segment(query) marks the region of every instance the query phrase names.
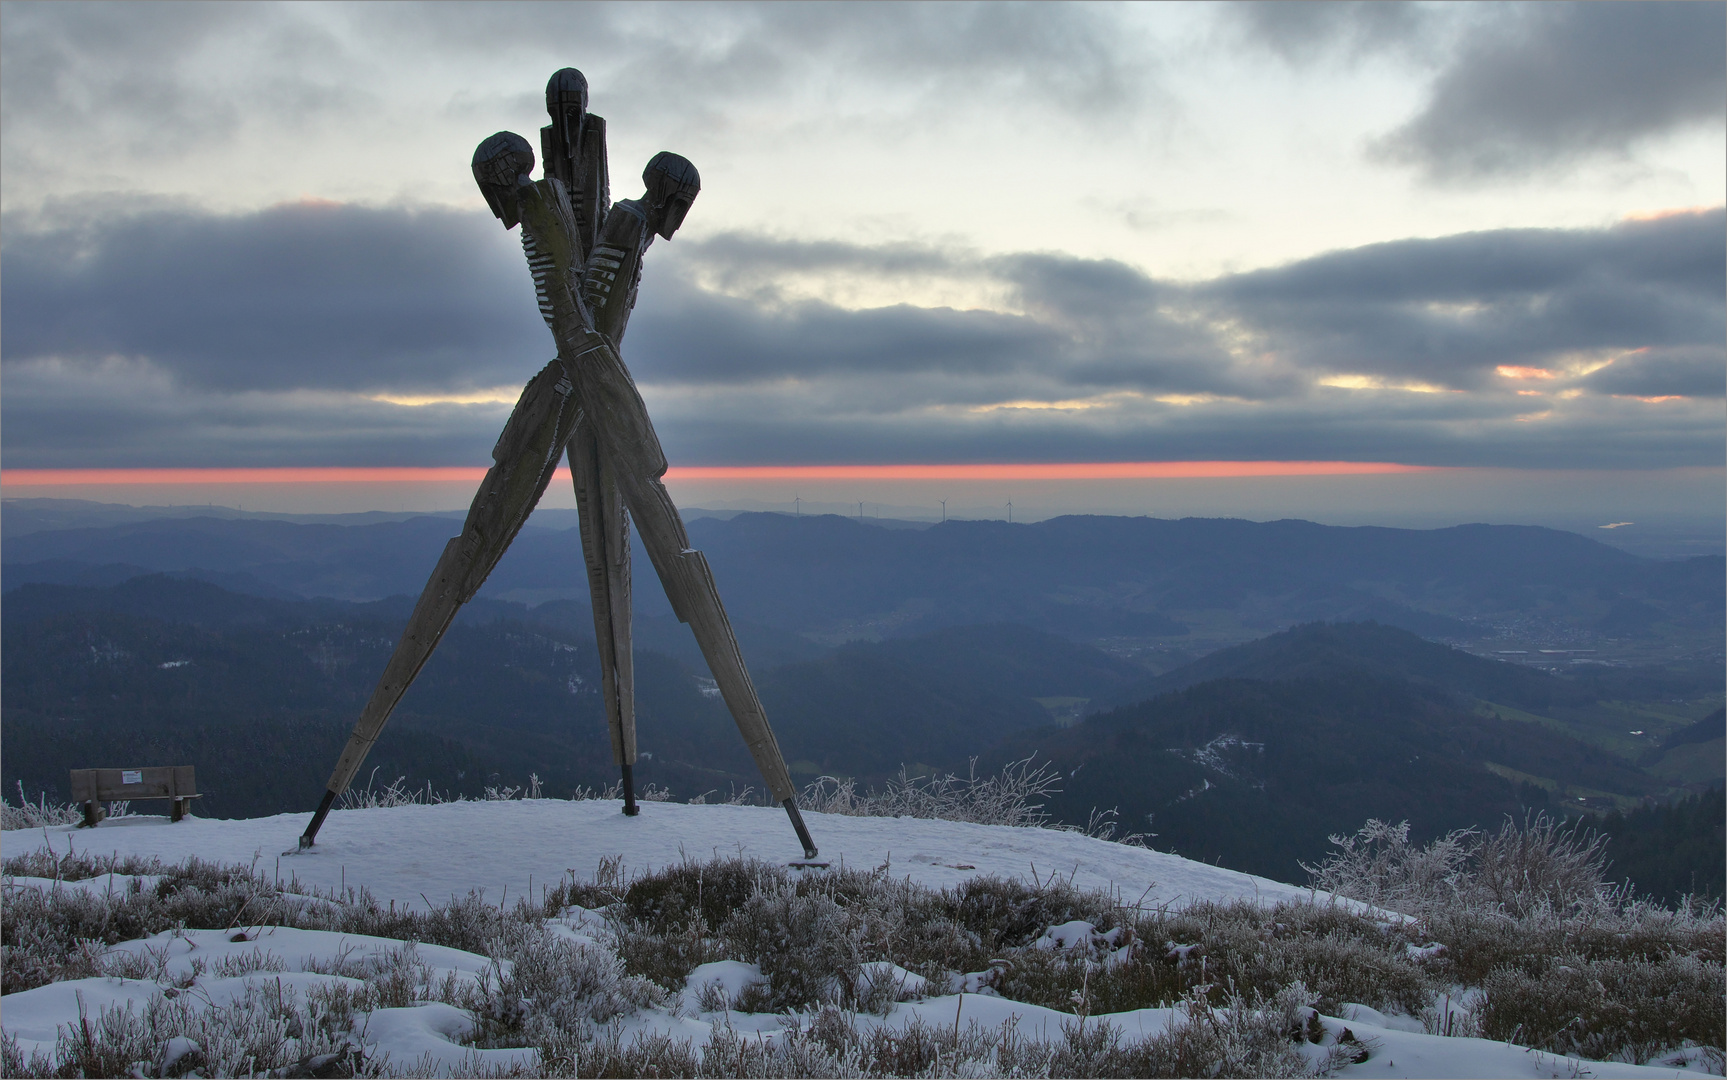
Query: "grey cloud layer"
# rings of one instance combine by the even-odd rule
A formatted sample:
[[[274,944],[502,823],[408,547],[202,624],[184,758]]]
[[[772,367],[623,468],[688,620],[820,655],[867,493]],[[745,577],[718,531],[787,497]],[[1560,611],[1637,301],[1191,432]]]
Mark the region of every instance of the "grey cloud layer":
[[[146,356],[188,384],[223,390],[305,388],[410,392],[488,387],[517,380],[521,357],[550,353],[550,339],[536,323],[519,245],[482,215],[435,211],[416,212],[291,204],[233,218],[170,210],[148,211],[41,230],[10,227],[0,265],[8,317],[0,337],[7,362],[47,355],[88,360],[111,355]]]
[[[1457,179],[1555,169],[1588,154],[1624,155],[1640,141],[1687,125],[1720,120],[1727,111],[1727,5],[1712,2],[1604,1],[1527,5],[1485,23],[1466,38],[1454,61],[1438,76],[1424,110],[1385,140],[1380,149],[1390,157],[1414,163],[1436,179]]]
[[[576,61],[606,90],[603,110],[615,120],[653,118],[652,126],[725,131],[737,109],[861,90],[866,96],[835,103],[901,119],[954,106],[1053,110],[1072,121],[1117,116],[1168,98],[1157,87],[1154,62],[1132,54],[1109,10],[1049,4],[907,5],[888,12],[874,4],[587,4],[457,3],[356,5],[60,4],[12,2],[0,48],[0,115],[8,131],[8,172],[51,187],[49,177],[74,167],[123,191],[129,163],[183,160],[189,151],[234,146],[248,123],[274,137],[328,126],[370,130],[382,114],[410,124],[496,98],[482,79],[500,57],[533,72]],[[461,86],[466,72],[470,92],[406,94],[403,85]],[[515,91],[537,114],[537,78]],[[85,160],[91,145],[104,147],[100,160]]]
[[[1374,245],[1187,286],[1155,280],[1122,263],[1040,254],[988,257],[927,247],[789,243],[744,235],[655,246],[626,351],[675,460],[684,462],[1094,459],[1098,457],[1370,458],[1441,464],[1717,464],[1722,458],[1727,222],[1720,210],[1588,230],[1512,230]],[[59,229],[7,228],[3,260],[4,452],[9,467],[64,465],[468,463],[485,460],[503,406],[389,406],[365,394],[436,394],[522,384],[551,352],[519,251],[486,215],[294,206],[227,218],[159,208]],[[986,284],[1008,299],[1005,312],[896,305],[856,310],[783,296],[777,285],[811,273],[891,281],[920,277]],[[1454,394],[1344,389],[1321,384],[1339,375],[1450,388]],[[1494,373],[1501,364],[1551,369],[1552,380],[1512,384]]]
[[[1281,353],[1306,370],[1415,377],[1458,389],[1478,386],[1499,365],[1544,366],[1567,352],[1685,346],[1716,348],[1727,338],[1722,296],[1727,290],[1727,248],[1722,243],[1723,214],[1715,211],[1619,225],[1607,230],[1504,230],[1429,240],[1409,240],[1324,255],[1288,266],[1220,280],[1201,290],[1244,314]]]
[[[1284,3],[1269,0],[1224,6],[1224,23],[1246,41],[1292,64],[1308,66],[1383,57],[1435,70],[1421,111],[1373,145],[1374,158],[1413,165],[1432,180],[1465,181],[1562,170],[1585,156],[1625,157],[1645,140],[1693,125],[1719,121],[1727,110],[1727,4],[1681,0],[1601,0],[1491,5],[1444,5],[1348,0]]]
[[[1291,4],[1278,0],[1245,0],[1223,7],[1226,23],[1232,23],[1247,41],[1273,53],[1292,64],[1308,64],[1331,61],[1340,55],[1356,60],[1383,50],[1418,51],[1435,31],[1436,13],[1433,8],[1397,0],[1314,0]]]

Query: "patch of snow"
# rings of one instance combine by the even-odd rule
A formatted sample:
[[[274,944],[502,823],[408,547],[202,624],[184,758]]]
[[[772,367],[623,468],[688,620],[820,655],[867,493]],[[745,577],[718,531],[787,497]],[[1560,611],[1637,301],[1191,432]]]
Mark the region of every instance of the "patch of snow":
[[[467,1012],[440,1002],[424,1002],[410,1007],[381,1009],[359,1016],[358,1021],[369,1058],[375,1060],[387,1054],[389,1066],[385,1074],[431,1076],[447,1075],[465,1065],[471,1074],[484,1070],[496,1074],[519,1069],[530,1073],[538,1068],[539,1052],[533,1048],[477,1049],[461,1045],[460,1041],[473,1035],[477,1023]]]
[[[1244,779],[1232,771],[1224,755],[1227,751],[1239,748],[1256,752],[1263,755],[1265,746],[1263,742],[1244,741],[1236,734],[1223,734],[1215,737],[1202,747],[1191,751],[1181,748],[1170,748],[1168,752],[1193,762],[1231,779]],[[1190,794],[1196,794],[1211,787],[1208,782],[1205,788],[1198,789]],[[1254,787],[1263,787],[1262,783],[1255,782]]]
[[[36,1050],[52,1055],[61,1025],[76,1025],[82,1008],[92,1018],[108,1008],[124,1008],[131,1002],[136,1010],[162,990],[154,981],[113,978],[84,978],[53,983],[32,989],[5,995],[2,1020],[5,1033],[16,1038],[26,1060]]]
[[[903,1001],[926,996],[930,986],[926,978],[891,962],[878,961],[861,964],[855,988],[860,998],[866,998],[878,987],[889,993],[894,1001]]]
[[[1196,962],[1196,957],[1202,957],[1206,954],[1203,945],[1198,943],[1186,944],[1178,944],[1172,941],[1166,943],[1166,959],[1175,960],[1179,967],[1184,967],[1191,963]]]
[[[378,972],[400,964],[423,964],[437,981],[454,974],[458,979],[480,980],[494,969],[494,962],[485,956],[443,946],[413,943],[365,935],[269,926],[221,930],[173,930],[112,946],[110,953],[133,953],[157,958],[170,978],[189,979],[197,966],[210,971],[225,963],[232,965],[256,958],[272,960],[285,972],[308,972],[317,967],[350,974]]]
[[[176,1036],[167,1040],[158,1061],[156,1072],[158,1076],[165,1076],[170,1074],[181,1060],[189,1055],[203,1053],[203,1049],[195,1040],[182,1036]]]
[[[0,884],[0,889],[9,894],[14,890],[31,889],[43,892],[60,892],[64,894],[79,894],[100,897],[120,897],[128,893],[153,892],[162,878],[158,875],[105,874],[97,877],[73,881],[25,876],[7,876]]]
[[[1708,1075],[1690,1070],[1588,1060],[1542,1052],[1488,1039],[1439,1036],[1377,1025],[1367,1020],[1351,1021],[1321,1017],[1321,1023],[1333,1036],[1340,1036],[1346,1028],[1371,1048],[1371,1055],[1366,1062],[1346,1066],[1334,1074],[1339,1077],[1443,1078],[1447,1080],[1491,1080],[1496,1077],[1535,1080],[1584,1076],[1600,1080]]]
[[[1425,1033],[1425,1026],[1420,1019],[1411,1016],[1386,1014],[1360,1003],[1342,1003],[1339,1008],[1341,1018],[1352,1023],[1370,1025],[1391,1030],[1419,1033]]]
[[[766,980],[758,965],[732,960],[725,960],[705,963],[697,966],[686,979],[683,1002],[693,1008],[708,987],[715,986],[724,993],[728,1001],[734,1001],[753,985],[764,984]]]
[[[547,920],[547,928],[555,935],[576,944],[593,946],[610,947],[611,938],[608,921],[604,914],[575,905],[569,905],[555,918]]]

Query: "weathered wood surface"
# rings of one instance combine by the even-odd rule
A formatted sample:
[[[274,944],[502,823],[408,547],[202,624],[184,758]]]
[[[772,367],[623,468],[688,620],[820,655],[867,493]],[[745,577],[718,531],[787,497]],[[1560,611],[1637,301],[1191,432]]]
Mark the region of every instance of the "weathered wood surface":
[[[603,673],[615,756],[621,765],[634,763],[633,684],[629,659],[627,506],[678,618],[690,626],[746,745],[774,799],[795,812],[795,787],[751,680],[705,557],[691,548],[682,520],[661,481],[668,464],[643,401],[613,342],[595,331],[577,294],[580,247],[573,210],[561,183],[544,179],[519,191],[524,246],[547,298],[559,356],[528,384],[493,451],[494,463],[472,503],[462,534],[449,542],[327,785],[326,798],[302,842],[309,842],[333,798],[348,787],[400,700],[465,602],[478,591],[545,491],[560,458],[568,448],[578,497]],[[577,445],[578,423],[592,440]]]
[[[448,628],[461,605],[474,596],[520,530],[550,482],[575,426],[578,408],[562,362],[554,359],[527,385],[493,451],[494,466],[486,474],[470,508],[462,533],[447,544],[394,652],[326,786],[338,795],[348,787],[400,700]]]
[[[618,765],[633,765],[637,759],[634,700],[629,519],[612,469],[607,468],[590,424],[579,420],[576,434],[569,443],[568,454],[577,501],[583,553],[588,575],[594,625],[614,761]]]
[[[556,273],[547,280],[554,335],[587,417],[591,418],[602,458],[613,463],[622,495],[677,617],[690,625],[730,712],[775,801],[795,800],[796,790],[745,664],[705,557],[691,548],[687,532],[661,479],[669,466],[641,396],[613,344],[592,328],[572,289],[551,287],[570,278]],[[554,249],[541,235],[561,228],[551,187],[544,181],[520,190],[521,226],[541,252]]]

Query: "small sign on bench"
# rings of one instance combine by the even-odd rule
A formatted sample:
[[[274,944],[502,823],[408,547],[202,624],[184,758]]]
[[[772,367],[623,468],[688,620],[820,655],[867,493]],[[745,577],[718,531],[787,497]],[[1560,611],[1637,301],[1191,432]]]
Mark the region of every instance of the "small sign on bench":
[[[109,801],[152,799],[172,799],[171,821],[178,822],[184,818],[190,800],[201,796],[196,787],[194,766],[177,766],[136,769],[79,769],[70,771],[72,800],[84,805],[83,827],[95,827],[104,815],[100,804]]]

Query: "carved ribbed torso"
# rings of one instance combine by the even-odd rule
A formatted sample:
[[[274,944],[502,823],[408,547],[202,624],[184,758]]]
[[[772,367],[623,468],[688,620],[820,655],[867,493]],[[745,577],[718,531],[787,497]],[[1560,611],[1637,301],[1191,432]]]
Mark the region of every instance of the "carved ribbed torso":
[[[654,236],[647,231],[645,214],[637,200],[622,200],[614,204],[606,216],[583,275],[582,292],[597,331],[616,344],[621,340],[635,302],[641,276],[642,255]]]

